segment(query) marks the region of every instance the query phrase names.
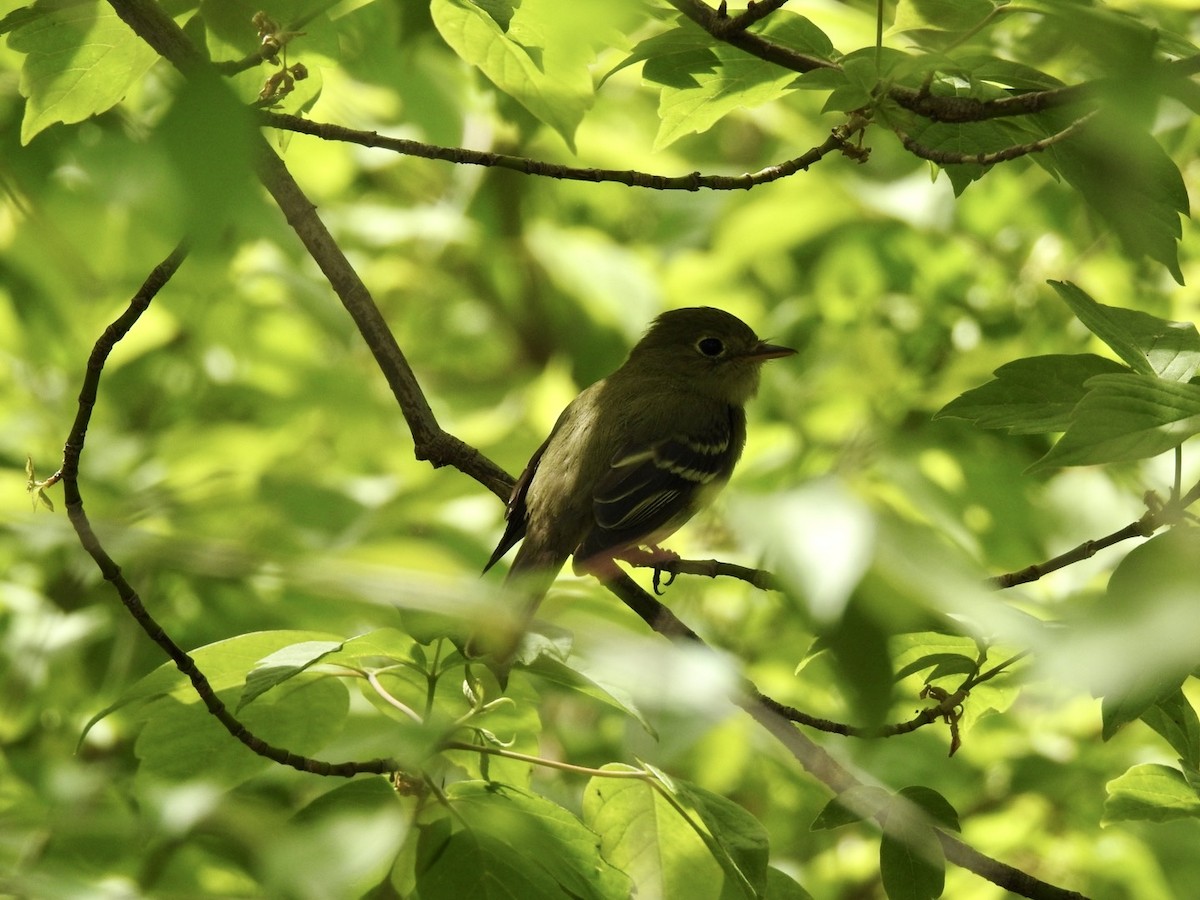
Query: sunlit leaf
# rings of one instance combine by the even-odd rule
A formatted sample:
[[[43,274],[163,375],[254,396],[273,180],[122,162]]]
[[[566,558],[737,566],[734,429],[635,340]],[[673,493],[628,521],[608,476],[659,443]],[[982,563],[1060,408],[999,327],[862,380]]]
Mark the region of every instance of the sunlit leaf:
[[[1104,822],[1134,821],[1163,822],[1186,818],[1200,818],[1200,797],[1179,771],[1162,765],[1154,764],[1142,764],[1134,767],[1106,785],[1107,795],[1104,806]]]
[[[20,138],[25,145],[50,124],[80,122],[115,106],[159,58],[155,50],[122,21],[110,5],[101,2],[55,3],[43,1],[31,6],[33,15],[12,31],[7,42],[12,49],[26,54],[18,89],[27,100]]]
[[[1081,321],[1136,372],[1180,383],[1189,381],[1200,368],[1200,334],[1193,323],[1165,320],[1141,311],[1100,304],[1071,282],[1050,281],[1051,285]]]

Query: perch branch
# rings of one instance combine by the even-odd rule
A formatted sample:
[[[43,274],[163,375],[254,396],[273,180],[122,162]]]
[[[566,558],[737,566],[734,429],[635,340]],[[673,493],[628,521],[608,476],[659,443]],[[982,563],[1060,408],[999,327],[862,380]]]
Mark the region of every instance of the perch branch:
[[[779,741],[808,772],[837,795],[860,784],[857,778],[818,745],[797,729],[788,713],[790,709],[762,694],[747,682],[735,702]],[[1021,870],[984,855],[958,838],[939,830],[938,835],[947,859],[1013,893],[1035,900],[1086,900],[1081,894],[1063,889],[1043,881]],[[671,639],[682,638],[708,646],[691,629],[622,572],[607,582],[606,586],[658,633]]]

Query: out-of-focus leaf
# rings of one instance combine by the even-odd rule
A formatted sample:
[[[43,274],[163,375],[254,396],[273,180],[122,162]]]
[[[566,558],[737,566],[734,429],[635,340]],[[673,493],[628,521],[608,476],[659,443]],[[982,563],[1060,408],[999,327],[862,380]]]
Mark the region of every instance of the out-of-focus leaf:
[[[1200,616],[1194,610],[1194,562],[1200,555],[1200,530],[1182,525],[1155,537],[1128,553],[1109,579],[1103,618],[1092,625],[1112,630],[1123,646],[1122,664],[1098,692],[1102,694],[1103,736],[1105,740],[1158,704],[1172,700],[1192,670],[1200,652]]]
[[[1144,764],[1133,767],[1119,777],[1109,782],[1106,787],[1107,795],[1104,806],[1104,823],[1135,820],[1161,822],[1187,818],[1200,818],[1200,797],[1180,771],[1158,764]]]
[[[307,631],[271,631],[244,634],[194,650],[189,655],[204,674],[213,690],[218,693],[243,684],[247,673],[263,658],[288,646],[311,641],[327,641],[333,639],[333,635]],[[128,688],[118,700],[97,714],[84,726],[82,738],[99,721],[113,712],[131,704],[143,702],[174,693],[186,702],[198,702],[190,681],[173,663],[165,663]]]
[[[917,785],[904,787],[897,793],[901,796],[914,804],[925,813],[939,826],[960,832],[961,826],[958,813],[945,797],[935,790],[926,786]]]
[[[996,4],[988,0],[898,0],[895,16],[891,33],[902,33],[915,30],[926,30],[946,32],[960,32],[975,27],[994,10]]]
[[[1085,383],[1095,375],[1129,372],[1115,361],[1090,354],[1050,355],[1016,360],[995,370],[995,380],[961,395],[937,412],[934,418],[951,417],[967,419],[984,428],[1004,428],[1016,434],[1064,431],[1070,426],[1075,408],[1087,393]]]

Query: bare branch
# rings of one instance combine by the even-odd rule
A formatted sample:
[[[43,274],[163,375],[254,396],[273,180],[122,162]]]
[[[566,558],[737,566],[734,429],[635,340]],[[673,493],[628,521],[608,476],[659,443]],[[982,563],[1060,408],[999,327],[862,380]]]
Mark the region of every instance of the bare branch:
[[[1126,540],[1138,537],[1149,537],[1163,524],[1159,515],[1153,511],[1148,511],[1142,518],[1100,539],[1086,541],[1069,551],[1042,563],[1031,565],[1021,570],[996,576],[989,580],[989,585],[997,589],[1005,589],[1018,585],[1035,581],[1049,573],[1089,558],[1101,550]]]
[[[943,166],[969,164],[988,166],[1042,151],[1076,134],[1084,128],[1089,121],[1097,115],[1097,111],[1093,110],[1060,131],[1039,140],[986,153],[970,154],[938,150],[921,144],[899,129],[894,130],[905,148],[916,156]]]
[[[85,511],[78,481],[79,464],[105,364],[113,348],[129,331],[186,258],[188,248],[182,243],[151,272],[124,312],[109,325],[95,344],[89,359],[80,392],[76,417],[64,447],[62,468],[58,474],[63,486],[67,514],[84,548],[96,563],[104,578],[113,585],[126,608],[151,639],[162,649],[188,679],[210,713],[238,740],[254,752],[283,765],[314,774],[349,776],[366,772],[379,774],[397,770],[398,766],[393,760],[375,759],[362,762],[336,764],[304,756],[270,745],[246,729],[219,698],[192,658],[171,639],[146,609],[139,596],[100,542]]]
[[[297,116],[263,111],[259,116],[265,125],[330,140],[347,142],[370,148],[381,148],[400,154],[461,164],[508,169],[528,175],[596,183],[613,182],[656,190],[745,190],[781,179],[807,169],[830,153],[840,150],[858,158],[862,153],[848,141],[865,127],[866,119],[854,115],[844,124],[833,129],[825,142],[802,155],[756,172],[734,176],[706,175],[696,172],[682,176],[666,176],[628,170],[571,167],[512,155],[441,146],[410,140],[390,137],[329,123],[319,123]]]

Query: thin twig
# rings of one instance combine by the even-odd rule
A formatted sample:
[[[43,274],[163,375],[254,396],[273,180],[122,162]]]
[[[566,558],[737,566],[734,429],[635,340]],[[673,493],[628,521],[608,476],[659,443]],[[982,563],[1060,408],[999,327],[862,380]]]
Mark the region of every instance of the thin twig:
[[[867,124],[862,117],[853,117],[846,123],[833,129],[826,141],[798,157],[765,168],[757,172],[738,175],[706,175],[696,172],[680,176],[666,176],[630,170],[572,167],[513,155],[442,146],[406,139],[395,138],[329,123],[321,123],[293,115],[265,111],[259,113],[260,121],[268,126],[321,138],[388,150],[399,154],[460,164],[508,169],[528,175],[596,183],[611,182],[656,190],[745,190],[785,178],[808,168],[832,152],[855,150],[847,141]]]
[[[300,755],[271,745],[256,736],[237,720],[217,695],[192,658],[173,641],[146,609],[138,594],[109,555],[96,535],[86,514],[78,481],[79,465],[92,412],[96,403],[101,376],[111,351],[135,324],[157,294],[176,272],[187,255],[187,245],[182,243],[152,271],[125,310],[105,330],[93,347],[81,387],[76,417],[64,446],[62,467],[60,473],[67,513],[83,547],[94,560],[105,579],[113,585],[126,608],[146,633],[168,656],[189,680],[209,711],[234,737],[256,753],[281,764],[315,774],[349,776],[365,772],[380,774],[396,770],[398,766],[393,760],[377,759],[364,762],[335,764]]]
[[[1007,147],[996,151],[973,154],[940,150],[928,147],[920,143],[901,130],[894,129],[906,150],[918,157],[942,165],[959,165],[970,164],[982,166],[990,166],[1034,153],[1041,152],[1056,144],[1069,138],[1081,131],[1097,114],[1098,110],[1093,110],[1075,121],[1060,131],[1033,142]]]
[[[1069,551],[1044,562],[1031,565],[1018,571],[1007,573],[993,577],[988,582],[991,587],[998,589],[1006,589],[1018,585],[1035,581],[1049,573],[1092,557],[1101,550],[1132,538],[1151,536],[1162,524],[1159,514],[1149,510],[1142,518],[1100,539],[1086,541]]]

